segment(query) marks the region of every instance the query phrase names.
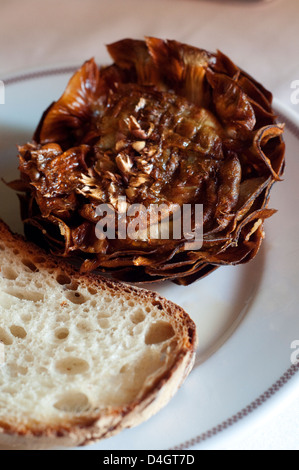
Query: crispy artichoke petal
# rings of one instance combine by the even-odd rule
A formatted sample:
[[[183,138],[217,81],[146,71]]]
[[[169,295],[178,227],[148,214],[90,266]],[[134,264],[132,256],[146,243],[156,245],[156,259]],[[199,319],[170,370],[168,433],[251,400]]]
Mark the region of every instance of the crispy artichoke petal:
[[[108,51],[115,63],[122,69],[134,70],[137,82],[142,85],[152,86],[160,84],[160,74],[149,53],[149,51],[145,42],[140,40],[126,39],[109,45],[107,47]]]
[[[207,69],[207,79],[213,90],[213,101],[218,115],[225,124],[232,130],[241,132],[242,130],[251,131],[255,128],[256,120],[255,113],[248,97],[237,82],[224,74],[217,74]]]
[[[165,83],[169,86],[174,89],[176,93],[183,96],[199,106],[207,106],[210,97],[210,93],[205,79],[207,66],[214,61],[214,56],[206,51],[184,44],[179,43],[176,41],[166,41],[148,36],[146,43],[152,58],[158,69],[159,69]]]
[[[35,135],[35,140],[40,143],[44,144],[54,142],[64,146],[69,144],[85,122],[88,121],[93,111],[93,106],[98,99],[105,91],[105,83],[101,78],[100,71],[94,60],[93,58],[84,63],[82,67],[73,75],[68,84],[65,91],[59,100],[51,105],[51,106],[44,115]]]
[[[284,144],[280,139],[284,131],[284,125],[281,124],[277,125],[269,125],[262,128],[257,131],[254,137],[253,144],[253,148],[255,152],[261,159],[271,173],[274,179],[279,181],[283,163],[284,148]],[[273,146],[270,141],[272,139],[278,139],[280,141]]]

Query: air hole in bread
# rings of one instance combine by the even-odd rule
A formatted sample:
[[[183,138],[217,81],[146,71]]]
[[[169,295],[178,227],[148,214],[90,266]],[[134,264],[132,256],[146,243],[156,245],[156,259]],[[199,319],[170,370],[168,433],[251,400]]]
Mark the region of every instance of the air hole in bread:
[[[76,357],[67,357],[62,359],[56,363],[56,368],[60,373],[70,375],[82,374],[88,370],[89,368],[89,364],[84,360],[80,358]]]
[[[57,275],[56,280],[60,285],[66,285],[71,284],[71,280],[70,277],[63,273],[61,273]]]
[[[26,375],[28,372],[28,368],[26,367],[15,364],[10,364],[9,367],[10,371],[10,375],[13,377],[17,377],[19,375]]]
[[[65,297],[71,302],[75,304],[81,304],[85,303],[86,300],[84,296],[78,292],[69,291],[65,293]]]
[[[68,289],[74,291],[75,291],[78,289],[79,283],[77,281],[73,281],[68,285]]]
[[[36,266],[31,260],[25,258],[24,257],[21,261],[25,267],[26,267],[32,271],[33,272],[37,271],[38,270]]]
[[[18,338],[23,339],[27,336],[27,332],[26,331],[22,326],[17,325],[14,325],[10,326],[10,332],[11,332],[13,336]]]
[[[145,339],[145,344],[149,345],[161,343],[169,339],[174,336],[175,333],[172,326],[168,323],[163,321],[158,321],[160,322],[153,323],[150,327],[146,334]]]
[[[60,340],[64,340],[65,339],[69,336],[69,332],[68,328],[60,328],[55,331],[55,337]]]
[[[142,309],[140,308],[132,314],[130,318],[132,322],[132,323],[137,324],[143,322],[145,319],[145,315]]]
[[[11,336],[4,328],[0,327],[0,341],[5,345],[11,345],[13,342],[13,340]]]
[[[153,304],[153,306],[156,306],[159,310],[163,310],[163,307],[159,301],[154,301]]]
[[[26,300],[36,302],[43,301],[44,297],[42,293],[38,292],[28,291],[24,288],[24,290],[10,289],[6,289],[6,293],[21,300]]]
[[[106,318],[99,318],[98,322],[100,327],[104,329],[109,328],[110,324],[109,320]]]
[[[97,317],[98,321],[99,320],[102,318],[108,318],[114,313],[110,311],[112,310],[106,309],[108,310],[101,310]]]
[[[88,291],[91,295],[96,295],[97,294],[97,290],[94,288],[90,287],[89,286]]]
[[[1,243],[0,245],[0,250],[3,251],[5,250],[5,248]]]
[[[59,322],[64,323],[68,321],[69,319],[69,315],[66,313],[62,313],[64,314],[60,314],[56,316],[56,322]]]
[[[84,393],[78,392],[68,392],[59,399],[54,405],[55,408],[61,411],[72,413],[80,413],[85,412],[89,410],[91,405],[88,398]]]
[[[93,329],[91,324],[87,321],[81,321],[76,324],[78,325],[76,325],[79,330],[86,331],[92,331],[92,329]]]
[[[121,368],[119,372],[122,373],[124,373],[128,371],[129,367],[129,366],[128,364],[124,364]]]
[[[18,394],[18,390],[12,386],[13,387],[7,387],[3,388],[3,394],[8,394],[12,396],[16,395],[17,392]]]
[[[12,267],[8,266],[3,266],[1,270],[1,273],[4,278],[10,280],[16,280],[18,276],[18,274]]]
[[[31,315],[32,314],[26,313],[22,315],[21,318],[23,321],[23,322],[27,323],[27,322],[31,321],[32,317]]]
[[[34,361],[34,356],[30,354],[27,354],[25,357],[25,361],[31,363]]]

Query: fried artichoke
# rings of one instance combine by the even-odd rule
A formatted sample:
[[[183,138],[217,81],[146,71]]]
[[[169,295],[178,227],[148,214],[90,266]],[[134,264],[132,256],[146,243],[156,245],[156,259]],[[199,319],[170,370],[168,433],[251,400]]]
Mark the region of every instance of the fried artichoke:
[[[86,62],[71,78],[63,95],[44,112],[31,142],[19,147],[20,180],[11,185],[22,194],[22,214],[27,236],[46,243],[53,253],[80,261],[82,271],[100,270],[118,279],[133,282],[169,280],[186,285],[209,273],[218,266],[244,263],[254,258],[264,237],[264,221],[276,211],[268,208],[270,189],[283,175],[285,148],[283,137],[284,125],[276,122],[271,93],[219,51],[213,53],[174,41],[148,37],[145,41],[126,39],[107,46],[113,61],[112,65],[99,67],[93,59]],[[127,205],[140,204],[148,210],[155,204],[162,204],[171,211],[189,204],[193,216],[196,203],[203,208],[201,246],[192,245],[192,237],[183,235],[179,238],[170,235],[167,239],[145,237],[97,237],[96,227],[102,216],[97,211],[98,205],[105,204],[114,209],[118,220],[124,216],[120,201]],[[195,230],[196,220],[192,217],[191,232]],[[159,223],[164,218],[159,212]]]

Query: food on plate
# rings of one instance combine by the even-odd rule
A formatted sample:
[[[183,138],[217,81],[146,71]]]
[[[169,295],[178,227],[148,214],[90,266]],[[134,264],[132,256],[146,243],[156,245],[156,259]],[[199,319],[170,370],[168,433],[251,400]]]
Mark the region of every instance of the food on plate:
[[[264,237],[264,221],[276,213],[269,205],[270,191],[274,183],[280,181],[284,170],[285,148],[283,137],[284,125],[277,122],[272,106],[272,94],[218,50],[214,53],[175,41],[149,37],[144,40],[125,39],[107,46],[113,61],[112,65],[98,66],[93,59],[86,61],[70,80],[63,95],[45,111],[31,141],[18,148],[21,180],[11,186],[24,193],[22,215],[28,237],[44,243],[53,253],[81,262],[81,272],[100,271],[120,280],[139,282],[169,280],[186,285],[206,275],[219,266],[244,263],[254,258]],[[189,224],[185,225],[182,214],[189,209]]]
[[[181,308],[154,293],[88,274],[80,274],[62,260],[52,257],[35,245],[12,233],[4,223],[0,220],[0,391],[1,397],[0,420],[0,447],[26,449],[85,445],[113,435],[126,428],[138,425],[165,406],[186,378],[193,365],[197,340],[195,324]]]

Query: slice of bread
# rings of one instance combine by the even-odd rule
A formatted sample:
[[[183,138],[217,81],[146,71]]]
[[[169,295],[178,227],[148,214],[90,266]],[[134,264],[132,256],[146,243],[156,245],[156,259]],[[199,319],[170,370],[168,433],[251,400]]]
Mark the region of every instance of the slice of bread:
[[[62,261],[50,256],[18,235],[12,234],[6,225],[0,220],[0,445],[4,448],[33,449],[85,445],[113,435],[126,428],[138,425],[166,405],[185,379],[193,366],[197,341],[195,324],[180,307],[152,292],[90,275],[83,276]]]

